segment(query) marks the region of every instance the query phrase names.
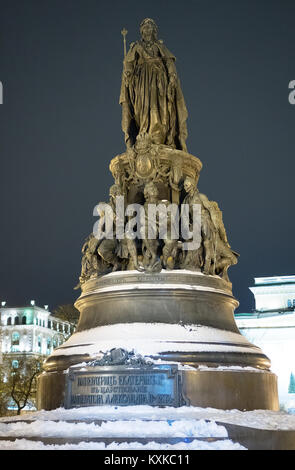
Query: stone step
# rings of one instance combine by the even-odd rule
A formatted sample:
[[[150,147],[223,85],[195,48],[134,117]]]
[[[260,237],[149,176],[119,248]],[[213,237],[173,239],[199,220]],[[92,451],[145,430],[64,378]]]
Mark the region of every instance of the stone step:
[[[34,442],[41,442],[45,445],[51,445],[78,444],[82,442],[89,443],[96,443],[100,442],[106,445],[114,443],[131,443],[136,442],[144,445],[153,442],[160,444],[166,444],[191,443],[194,441],[211,443],[229,440],[242,446],[250,450],[295,450],[295,430],[261,429],[233,424],[220,421],[215,421],[218,426],[222,426],[227,430],[228,437],[214,436],[173,436],[153,437],[152,435],[145,437],[136,436],[129,437],[128,432],[115,436],[111,435],[99,436],[77,436],[73,437],[69,436],[52,436],[48,437],[40,435],[36,435],[30,436],[30,431],[24,436],[23,434],[17,435],[17,431],[13,436],[9,435],[5,436],[5,431],[0,437],[0,450],[1,448],[1,441],[8,441],[13,442],[19,439],[24,439]],[[118,420],[85,418],[83,419],[72,419],[62,420],[63,423],[74,424],[82,423],[85,424],[93,424],[99,427],[104,423],[113,423]],[[25,425],[35,423],[35,419],[22,419],[1,419],[0,424],[11,424],[16,423]],[[164,420],[140,419],[147,423],[159,423]],[[134,420],[121,419],[127,424]],[[62,421],[54,419],[49,421],[57,423]],[[174,423],[179,420],[174,419],[169,422]],[[38,420],[46,423],[46,419]],[[203,420],[209,423],[211,420]]]
[[[212,426],[208,425],[208,435],[206,436],[206,427],[202,426],[202,430],[198,433],[198,428],[195,429],[197,435],[190,435],[189,429],[182,429],[183,424],[183,420],[161,420],[143,419],[139,420],[125,419],[120,420],[112,419],[95,419],[87,417],[80,419],[53,420],[41,419],[33,419],[24,417],[24,419],[8,418],[0,421],[0,424],[8,425],[7,433],[5,436],[5,428],[2,427],[0,435],[0,450],[1,448],[1,442],[6,441],[13,442],[22,440],[26,440],[26,447],[30,443],[41,443],[44,445],[55,445],[59,446],[68,445],[78,445],[81,443],[100,443],[106,446],[112,445],[116,446],[124,443],[129,445],[135,443],[143,445],[154,444],[172,445],[182,444],[181,449],[186,444],[195,443],[198,448],[198,443],[202,448],[202,443],[213,444],[217,442],[221,444],[224,441],[229,441],[225,431],[216,426],[216,436],[212,435]],[[72,434],[66,426],[72,424],[81,424],[89,426],[89,432],[84,426],[74,430]],[[159,430],[156,426],[164,423],[170,425],[163,428],[163,435],[159,435]],[[55,430],[51,423],[59,423],[62,425]],[[118,421],[119,426],[117,436],[115,423]],[[149,430],[144,430],[145,423],[149,425]],[[93,425],[97,426],[98,430],[96,431]],[[104,426],[101,433],[100,426]],[[179,435],[176,429],[180,429]],[[155,428],[157,432],[153,435]],[[189,419],[189,424],[193,421]],[[36,427],[33,426],[36,421]],[[6,447],[4,443],[2,447]]]
[[[169,444],[171,445],[181,443],[190,443],[194,441],[213,443],[213,442],[229,440],[228,438],[214,437],[152,437],[145,438],[135,437],[89,437],[91,438],[83,437],[70,438],[68,437],[55,437],[29,436],[26,437],[22,436],[7,436],[9,437],[1,436],[0,441],[8,441],[13,442],[19,439],[25,439],[36,442],[41,442],[45,445],[51,445],[78,444],[84,442],[89,443],[91,442],[96,443],[100,442],[106,445],[114,443],[134,443],[147,444],[153,442],[160,444]]]
[[[230,439],[234,442],[238,442],[243,446],[250,450],[295,450],[295,430],[269,429],[261,429],[216,421],[216,424],[224,426],[228,433],[228,439]]]

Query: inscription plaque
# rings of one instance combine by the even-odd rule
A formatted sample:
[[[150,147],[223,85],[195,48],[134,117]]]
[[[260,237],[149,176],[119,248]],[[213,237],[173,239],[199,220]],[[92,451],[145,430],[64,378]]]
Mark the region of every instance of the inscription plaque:
[[[176,407],[181,405],[181,399],[179,391],[178,378],[178,369],[177,365],[168,365],[157,365],[146,368],[133,368],[126,366],[88,366],[81,369],[70,368],[66,381],[67,385],[66,390],[65,408],[69,408],[110,405],[111,406],[128,406],[139,405],[162,406],[172,406]]]

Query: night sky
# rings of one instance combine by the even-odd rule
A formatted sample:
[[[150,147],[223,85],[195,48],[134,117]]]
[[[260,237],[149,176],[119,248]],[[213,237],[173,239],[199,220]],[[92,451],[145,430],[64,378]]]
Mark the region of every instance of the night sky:
[[[81,265],[81,244],[94,225],[93,208],[98,202],[108,200],[108,188],[114,182],[108,168],[110,160],[125,149],[119,99],[123,55],[122,28],[128,28],[127,44],[139,39],[139,23],[146,17],[154,18],[159,28],[159,37],[177,57],[177,69],[189,114],[187,149],[204,163],[198,188],[210,198],[219,202],[231,247],[240,254],[239,264],[229,270],[235,296],[240,302],[239,312],[251,311],[255,301],[249,289],[254,277],[295,274],[293,239],[295,232],[294,197],[295,158],[294,145],[295,107],[288,102],[288,83],[295,78],[295,0],[202,0],[167,1],[30,0],[0,0],[0,78],[4,91],[4,104],[0,105],[1,257],[0,300],[6,300],[9,306],[28,304],[31,298],[40,306],[48,303],[51,310],[60,304],[73,302],[80,293],[72,288],[77,284]]]

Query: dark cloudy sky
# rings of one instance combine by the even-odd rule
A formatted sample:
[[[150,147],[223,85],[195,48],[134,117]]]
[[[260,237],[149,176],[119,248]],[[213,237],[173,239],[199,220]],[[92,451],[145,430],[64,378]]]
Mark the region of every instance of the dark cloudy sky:
[[[145,17],[153,17],[159,25],[159,36],[177,57],[177,67],[189,113],[189,152],[199,157],[204,164],[198,188],[221,206],[231,247],[240,253],[239,264],[229,270],[234,293],[241,303],[239,311],[250,311],[254,305],[252,295],[248,289],[254,277],[295,274],[293,239],[295,231],[294,198],[295,155],[294,148],[295,107],[288,103],[288,83],[295,78],[295,0],[152,0],[148,1],[134,0],[0,0],[0,77],[4,90],[4,104],[0,106],[1,214],[1,264],[0,297],[10,305],[25,304],[35,298],[38,305],[49,304],[51,309],[62,303],[72,302],[79,294],[73,290],[80,272],[80,251],[83,240],[91,232],[94,221],[92,211],[96,203],[107,199],[112,178],[108,168],[110,160],[124,150],[120,107],[118,103],[123,53],[121,28],[128,28],[127,44],[139,38],[138,24]]]

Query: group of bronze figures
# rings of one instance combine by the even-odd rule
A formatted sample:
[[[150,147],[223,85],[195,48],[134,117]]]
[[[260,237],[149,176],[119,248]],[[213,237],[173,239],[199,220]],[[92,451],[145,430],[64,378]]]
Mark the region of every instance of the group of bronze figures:
[[[126,230],[124,238],[120,239],[116,238],[116,226],[112,230],[113,238],[104,237],[99,239],[92,233],[86,240],[82,249],[82,269],[79,283],[82,284],[93,276],[97,276],[119,270],[135,270],[147,272],[158,272],[164,269],[183,269],[200,271],[205,274],[218,275],[228,281],[227,271],[229,266],[237,263],[238,255],[231,248],[228,242],[222,218],[222,213],[215,201],[211,201],[203,194],[199,193],[194,180],[187,176],[182,184],[186,195],[181,203],[188,205],[189,227],[193,234],[192,222],[193,206],[198,204],[201,208],[200,228],[201,240],[196,249],[184,249],[185,240],[181,238],[177,239],[172,237],[172,223],[180,223],[178,216],[174,219],[172,211],[167,211],[167,230],[165,239],[159,238],[159,216],[155,226],[151,226],[148,216],[149,203],[157,206],[161,203],[167,204],[168,201],[159,200],[159,192],[156,184],[152,181],[146,182],[143,189],[145,201],[143,205],[144,220],[142,226],[136,228],[141,237],[133,238]],[[110,198],[109,205],[114,210],[114,226],[116,218],[116,197],[124,195],[121,187],[115,184],[110,189]],[[125,226],[128,226],[127,216]]]
[[[116,215],[116,196],[124,196],[125,204],[137,202],[143,206],[143,228],[137,227],[141,237],[132,238],[127,232],[123,238],[116,237],[116,228],[114,223],[113,237],[97,237],[92,233],[86,240],[82,248],[82,268],[79,286],[92,277],[99,276],[116,270],[135,270],[147,272],[159,272],[163,269],[183,269],[199,271],[209,275],[218,275],[229,282],[227,271],[229,266],[237,263],[238,254],[233,251],[228,242],[222,218],[222,214],[216,202],[210,200],[196,188],[199,174],[195,169],[197,159],[189,155],[186,148],[187,130],[186,124],[187,111],[175,66],[175,58],[157,37],[157,27],[154,21],[148,18],[140,24],[141,40],[131,44],[130,48],[124,59],[120,100],[122,107],[122,127],[125,137],[126,151],[122,158],[118,158],[111,169],[116,183],[110,189],[110,198],[109,205]],[[159,222],[154,228],[149,227],[148,214],[148,204],[169,204],[171,202],[179,206],[185,204],[189,207],[188,223],[191,228],[194,204],[201,207],[200,242],[195,249],[185,249],[185,239],[181,236],[177,239],[171,236],[173,224],[180,224],[171,214],[168,218],[168,229],[165,238],[159,237]],[[153,237],[150,230],[154,230]]]

